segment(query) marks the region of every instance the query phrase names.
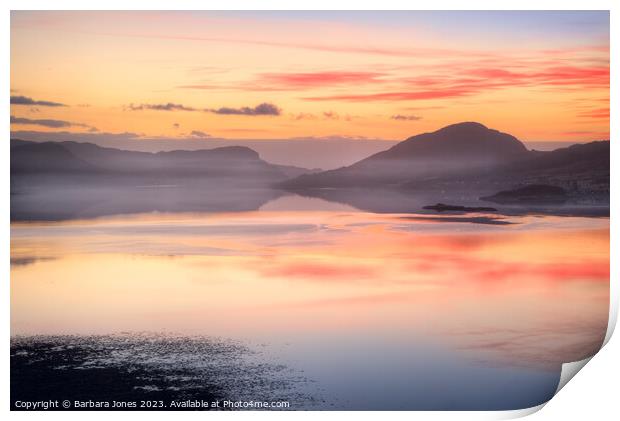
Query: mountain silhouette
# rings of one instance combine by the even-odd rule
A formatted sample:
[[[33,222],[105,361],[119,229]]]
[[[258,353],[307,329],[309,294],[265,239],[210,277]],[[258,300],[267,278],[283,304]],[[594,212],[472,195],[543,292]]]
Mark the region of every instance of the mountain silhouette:
[[[530,151],[514,136],[487,128],[481,124],[468,122],[448,126],[434,132],[414,136],[384,151],[373,155],[348,167],[314,174],[306,174],[282,183],[284,189],[308,196],[335,200],[369,211],[409,212],[434,203],[464,204],[478,207],[480,197],[489,197],[499,192],[522,188],[532,185],[543,185],[564,189],[567,205],[591,205],[608,207],[609,201],[610,141],[597,141],[549,151]],[[535,194],[527,203],[532,204],[536,202]],[[396,200],[391,205],[385,200]]]
[[[465,122],[447,126],[434,132],[421,134],[411,137],[387,150],[374,155],[361,162],[383,159],[421,159],[452,158],[473,159],[476,163],[485,162],[494,162],[499,160],[510,159],[527,153],[527,149],[518,139],[511,135],[490,129],[479,123],[473,122]]]
[[[274,165],[262,160],[258,153],[247,147],[233,146],[205,150],[187,151],[181,150],[153,153],[121,150],[80,142],[46,142],[38,143],[19,140],[11,140],[11,172],[14,177],[46,174],[51,176],[82,175],[84,181],[97,177],[99,182],[106,178],[133,178],[160,183],[167,179],[178,181],[185,178],[201,179],[206,178],[233,178],[269,183],[282,180],[310,171],[298,167]]]
[[[480,123],[465,122],[448,126],[434,132],[417,135],[409,138],[384,151],[375,154],[350,166],[315,174],[301,176],[286,183],[285,186],[295,188],[345,187],[364,187],[380,185],[400,184],[410,179],[434,177],[449,174],[457,174],[474,169],[492,168],[510,162],[520,160],[528,154],[527,148],[516,137],[486,127]]]
[[[75,156],[74,154],[58,143],[49,142],[38,144],[31,142],[11,140],[11,175],[30,173],[31,174],[39,174],[53,172],[69,173],[78,172],[94,172],[98,170],[97,168]]]

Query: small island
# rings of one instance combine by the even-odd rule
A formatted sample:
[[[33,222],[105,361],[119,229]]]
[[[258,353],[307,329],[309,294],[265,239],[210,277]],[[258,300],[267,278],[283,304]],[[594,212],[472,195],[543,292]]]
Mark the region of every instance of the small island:
[[[459,212],[496,212],[498,209],[491,207],[470,207],[455,205],[451,205],[440,203],[438,203],[435,205],[424,206],[423,209],[428,210],[434,210],[438,212],[450,211]]]

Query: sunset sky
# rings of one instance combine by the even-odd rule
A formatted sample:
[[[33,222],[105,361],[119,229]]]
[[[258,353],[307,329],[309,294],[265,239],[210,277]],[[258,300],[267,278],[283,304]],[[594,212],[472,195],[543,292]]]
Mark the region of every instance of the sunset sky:
[[[473,120],[512,134],[525,141],[583,141],[609,138],[609,13],[603,12],[137,12],[13,12],[11,16],[11,127],[14,134],[24,131],[81,133],[102,137],[195,139],[218,138],[269,139],[308,137],[360,137],[398,140],[456,122]]]

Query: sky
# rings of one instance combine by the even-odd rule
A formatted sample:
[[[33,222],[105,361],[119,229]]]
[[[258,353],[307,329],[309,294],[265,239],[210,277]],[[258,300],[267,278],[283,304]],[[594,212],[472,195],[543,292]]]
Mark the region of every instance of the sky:
[[[461,121],[477,121],[527,141],[578,142],[609,138],[609,12],[562,11],[448,12],[444,11],[294,12],[149,11],[113,12],[15,11],[11,13],[11,127],[13,136],[30,133],[40,138],[44,132],[69,138],[145,140],[264,139],[374,139],[399,140]]]

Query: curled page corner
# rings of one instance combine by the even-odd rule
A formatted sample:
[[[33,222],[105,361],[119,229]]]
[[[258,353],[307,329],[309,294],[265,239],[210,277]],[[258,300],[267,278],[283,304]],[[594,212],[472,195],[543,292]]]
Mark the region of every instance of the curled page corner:
[[[594,356],[589,357],[578,361],[570,362],[562,364],[562,368],[559,382],[556,390],[554,396],[582,369]]]
[[[573,362],[563,363],[559,382],[553,396],[557,395],[560,390],[591,360],[594,356],[591,356],[585,359]],[[533,414],[541,410],[549,401],[547,401],[539,405],[522,409],[502,412],[498,419],[515,419],[525,417]],[[610,328],[608,331],[613,329],[610,321]]]
[[[597,354],[593,355],[581,360],[571,362],[563,363],[562,366],[559,382],[554,394],[554,396],[558,394],[563,387]],[[611,305],[607,331],[603,342],[601,346],[601,350],[606,345],[613,334],[616,326],[618,310],[618,301],[612,299]],[[533,407],[511,411],[506,411],[500,419],[514,419],[524,417],[535,413],[542,409],[548,402],[548,401]]]
[[[505,420],[522,418],[533,414],[541,410],[548,402],[543,403],[532,407],[521,409],[515,410],[503,411],[499,412],[497,417],[495,419]]]

